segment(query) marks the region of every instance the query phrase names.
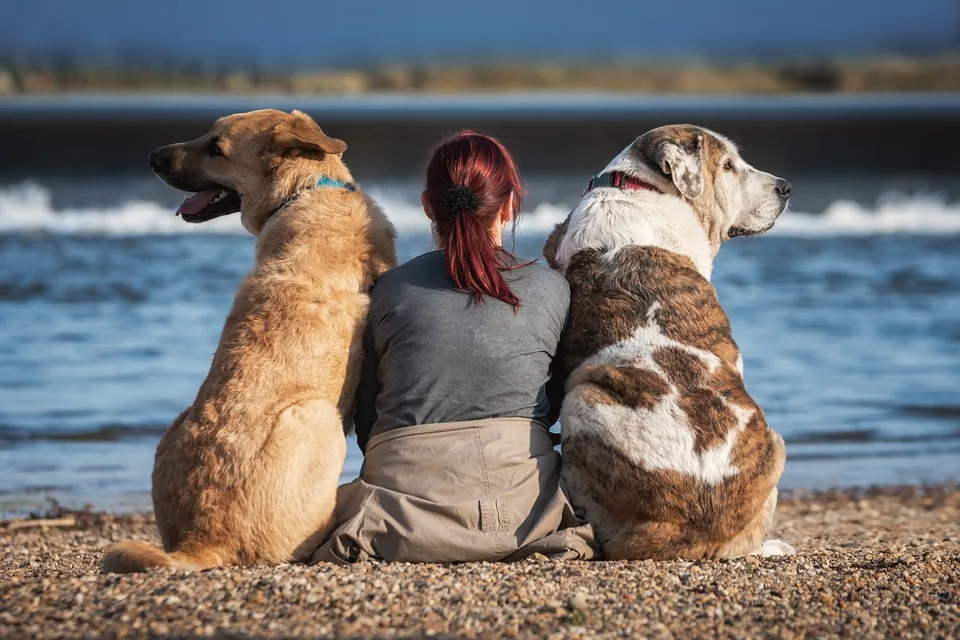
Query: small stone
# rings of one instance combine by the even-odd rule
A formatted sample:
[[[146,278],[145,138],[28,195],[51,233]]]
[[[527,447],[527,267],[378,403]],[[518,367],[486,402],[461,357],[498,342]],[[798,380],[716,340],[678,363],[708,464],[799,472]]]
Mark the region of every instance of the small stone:
[[[26,529],[11,533],[0,520],[0,637],[179,637],[203,635],[238,637],[541,637],[562,638],[619,637],[682,638],[711,636],[749,638],[773,634],[794,637],[819,637],[842,621],[843,634],[853,637],[955,637],[960,569],[960,492],[956,487],[913,490],[877,489],[870,492],[868,508],[859,507],[856,492],[809,493],[781,500],[772,534],[802,549],[799,558],[745,558],[731,562],[703,561],[574,562],[539,559],[533,562],[442,565],[371,562],[348,566],[225,567],[200,573],[159,569],[144,574],[105,576],[96,571],[104,548],[113,540],[158,540],[153,519],[110,515],[79,517],[71,531]]]
[[[585,614],[590,608],[585,594],[581,593],[578,593],[569,599],[569,606],[570,608]]]

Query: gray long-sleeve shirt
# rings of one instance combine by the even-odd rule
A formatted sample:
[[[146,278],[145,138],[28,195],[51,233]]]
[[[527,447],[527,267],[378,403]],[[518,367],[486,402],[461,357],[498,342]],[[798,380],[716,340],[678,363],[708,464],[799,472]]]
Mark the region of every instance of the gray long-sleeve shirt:
[[[477,305],[469,294],[457,290],[447,272],[442,251],[432,251],[385,273],[373,288],[366,332],[363,371],[357,395],[354,425],[362,451],[370,437],[391,429],[417,425],[508,417],[535,419],[551,426],[556,420],[563,391],[550,383],[552,361],[567,318],[570,297],[568,284],[561,275],[541,265],[531,263],[503,274],[523,306],[515,313],[511,305],[488,297]]]

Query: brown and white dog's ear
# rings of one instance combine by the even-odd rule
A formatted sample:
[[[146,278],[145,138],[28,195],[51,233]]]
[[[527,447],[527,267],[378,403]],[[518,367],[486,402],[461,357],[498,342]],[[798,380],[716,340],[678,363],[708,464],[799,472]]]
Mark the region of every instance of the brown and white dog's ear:
[[[656,129],[641,137],[638,142],[642,155],[670,178],[683,197],[689,200],[694,200],[700,197],[704,189],[704,174],[702,158],[703,136],[699,132],[683,127],[672,126]]]
[[[327,136],[311,117],[295,109],[292,113],[293,118],[288,118],[275,126],[272,131],[272,140],[274,149],[281,155],[311,153],[342,154],[348,146],[341,140]]]
[[[557,224],[546,240],[543,250],[543,254],[549,267],[555,270],[559,269],[560,265],[556,261],[556,253],[560,244],[567,232],[570,219],[569,214],[565,220]]]

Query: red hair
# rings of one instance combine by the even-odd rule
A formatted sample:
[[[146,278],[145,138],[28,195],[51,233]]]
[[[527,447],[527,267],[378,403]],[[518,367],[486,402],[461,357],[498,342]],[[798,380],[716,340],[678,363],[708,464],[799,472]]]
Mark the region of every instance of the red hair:
[[[487,296],[503,301],[518,309],[521,303],[504,278],[502,272],[515,266],[508,253],[498,246],[491,234],[491,228],[509,199],[513,198],[514,225],[521,209],[523,188],[515,161],[504,145],[494,138],[468,129],[442,141],[434,151],[427,165],[425,193],[432,211],[438,241],[444,251],[448,272],[457,288],[472,294],[475,301],[480,302]],[[464,186],[474,196],[463,199]],[[462,196],[450,198],[451,190]]]

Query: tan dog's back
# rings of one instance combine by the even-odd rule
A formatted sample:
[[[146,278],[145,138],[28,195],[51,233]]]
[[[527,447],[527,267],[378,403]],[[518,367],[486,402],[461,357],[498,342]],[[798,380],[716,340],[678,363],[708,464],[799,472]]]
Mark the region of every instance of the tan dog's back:
[[[158,446],[153,477],[154,507],[164,552],[144,543],[129,542],[114,546],[104,558],[103,571],[131,571],[159,565],[195,569],[226,564],[269,564],[305,559],[319,545],[331,525],[338,481],[346,451],[343,415],[348,413],[359,375],[362,327],[368,307],[368,290],[377,276],[395,264],[394,229],[375,203],[361,192],[335,187],[293,189],[294,198],[271,217],[252,225],[259,230],[255,270],[241,283],[208,374],[193,404],[171,425]],[[338,157],[328,156],[325,163],[339,165],[325,170],[347,173]]]

